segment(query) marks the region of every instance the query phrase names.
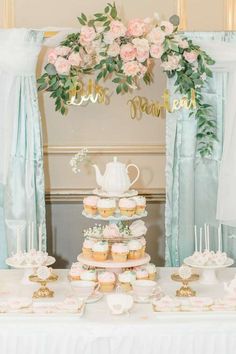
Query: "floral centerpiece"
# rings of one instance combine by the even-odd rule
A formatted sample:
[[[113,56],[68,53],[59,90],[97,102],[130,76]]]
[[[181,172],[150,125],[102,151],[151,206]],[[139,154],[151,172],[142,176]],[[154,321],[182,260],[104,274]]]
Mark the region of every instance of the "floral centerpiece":
[[[116,93],[120,94],[138,88],[140,81],[149,84],[153,81],[152,70],[153,64],[156,59],[161,60],[161,66],[168,77],[175,79],[176,91],[190,99],[192,90],[195,90],[197,109],[190,111],[190,116],[195,116],[198,121],[198,131],[197,136],[201,155],[208,155],[212,153],[213,142],[216,137],[216,123],[209,115],[211,106],[204,102],[202,92],[206,79],[213,76],[209,66],[214,64],[214,60],[210,58],[208,54],[186,37],[178,34],[178,16],[172,16],[169,21],[160,21],[155,18],[133,19],[126,24],[119,18],[115,4],[108,3],[103,12],[94,14],[90,19],[83,13],[78,18],[82,28],[76,33],[69,34],[59,46],[50,50],[48,54],[48,62],[45,68],[45,72],[38,80],[40,90],[45,90],[51,92],[50,96],[55,100],[55,107],[62,115],[66,113],[70,99],[75,93],[80,91],[84,75],[96,74],[96,81],[110,79],[116,86]]]

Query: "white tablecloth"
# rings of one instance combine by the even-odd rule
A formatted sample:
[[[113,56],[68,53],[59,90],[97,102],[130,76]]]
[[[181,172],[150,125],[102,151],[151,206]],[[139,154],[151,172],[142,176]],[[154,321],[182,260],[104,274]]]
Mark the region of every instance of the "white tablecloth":
[[[84,316],[80,318],[75,314],[57,315],[32,315],[12,314],[0,315],[0,354],[219,354],[236,354],[236,314],[228,313],[207,313],[203,314],[187,313],[168,314],[164,313],[154,313],[150,304],[135,304],[130,315],[112,316],[109,312],[104,298],[98,302],[87,305]],[[32,293],[34,285],[20,285],[21,272],[13,270],[0,271],[0,299],[5,297],[9,292],[13,292],[17,295],[28,295]],[[196,282],[191,284],[200,296],[222,297],[224,295],[223,282],[215,286],[204,286]],[[161,268],[159,283],[167,294],[174,295],[179,284],[170,280],[170,275],[174,269]],[[67,280],[67,271],[58,269],[59,281],[51,286],[56,291],[56,298],[61,298],[70,292],[70,286]],[[222,270],[219,275],[222,280],[227,281],[233,278],[236,272],[234,268]]]

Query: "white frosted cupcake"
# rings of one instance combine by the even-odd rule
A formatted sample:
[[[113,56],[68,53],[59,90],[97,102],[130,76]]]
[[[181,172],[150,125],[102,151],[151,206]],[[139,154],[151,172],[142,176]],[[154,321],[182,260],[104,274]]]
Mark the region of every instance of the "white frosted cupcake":
[[[114,199],[110,199],[106,198],[108,199],[100,199],[98,202],[97,206],[99,214],[103,217],[106,218],[113,215],[116,209],[116,203]]]
[[[132,198],[136,203],[136,214],[138,214],[139,215],[144,213],[146,206],[146,198],[143,196],[136,196]]]
[[[69,276],[70,280],[80,280],[80,276],[83,271],[85,271],[85,269],[83,265],[81,263],[77,262],[76,263],[72,263],[72,264],[71,268],[69,272]]]
[[[115,280],[116,282],[115,276],[113,272],[104,271],[98,274],[98,281],[100,285],[100,290],[103,292],[109,292],[113,291],[113,290],[115,286]]]
[[[142,254],[142,247],[141,243],[137,240],[130,240],[128,243],[129,252],[128,255],[128,259],[137,259],[141,258]]]
[[[92,248],[95,243],[96,242],[90,239],[85,239],[83,243],[82,251],[84,256],[88,258],[92,258]]]
[[[136,268],[135,273],[136,271],[136,276],[137,280],[147,280],[149,279],[149,275],[147,270],[143,267],[139,267],[141,268]]]
[[[128,246],[124,243],[115,243],[112,245],[111,254],[112,252],[112,257],[115,262],[125,262],[127,259],[127,255],[128,257],[129,250]]]
[[[142,247],[141,251],[142,255],[142,257],[144,257],[146,248],[146,239],[143,237],[142,236],[139,240],[140,244],[141,242]]]
[[[92,248],[92,252],[93,258],[97,261],[105,261],[108,257],[108,249],[109,251],[108,242],[106,241],[99,241],[94,244]]]
[[[91,270],[86,270],[82,271],[80,275],[80,279],[86,281],[97,281],[97,274],[96,270],[90,269]]]
[[[132,289],[132,284],[136,279],[136,273],[133,271],[126,271],[124,272],[119,274],[118,277],[119,282],[121,286],[124,291],[131,291]]]
[[[130,217],[134,215],[136,210],[136,203],[133,199],[129,198],[121,198],[119,201],[119,207],[121,215],[125,215],[124,216]]]
[[[85,198],[84,197],[83,203],[85,212],[90,215],[95,215],[97,212],[97,205],[98,201],[100,198],[96,196],[89,196]]]
[[[155,265],[151,263],[150,263],[146,265],[145,267],[146,271],[147,269],[148,275],[149,280],[155,280],[156,278],[157,270]]]

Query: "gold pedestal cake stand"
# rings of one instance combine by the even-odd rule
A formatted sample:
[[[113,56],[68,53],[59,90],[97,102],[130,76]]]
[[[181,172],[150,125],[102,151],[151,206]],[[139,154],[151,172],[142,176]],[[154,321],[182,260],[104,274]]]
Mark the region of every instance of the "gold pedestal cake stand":
[[[191,297],[196,296],[196,291],[195,291],[188,286],[189,282],[197,281],[199,279],[199,275],[197,274],[192,274],[189,278],[185,279],[184,279],[177,273],[175,273],[171,275],[171,279],[175,281],[183,283],[180,289],[176,290],[176,296],[179,297]]]
[[[33,298],[50,298],[54,296],[54,291],[51,290],[46,286],[48,282],[54,282],[58,279],[58,275],[54,274],[52,274],[46,279],[42,279],[37,276],[38,275],[31,275],[29,276],[29,280],[32,282],[38,283],[40,284],[40,288],[33,293]]]

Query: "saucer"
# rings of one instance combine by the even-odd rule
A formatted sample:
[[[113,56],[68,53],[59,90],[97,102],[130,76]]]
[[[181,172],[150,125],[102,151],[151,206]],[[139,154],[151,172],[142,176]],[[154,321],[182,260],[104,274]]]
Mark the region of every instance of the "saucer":
[[[151,303],[152,297],[153,296],[146,297],[142,297],[134,295],[134,293],[132,293],[133,298],[135,303],[146,304]]]
[[[87,304],[94,303],[98,301],[102,298],[104,294],[100,292],[97,292],[89,296],[85,302]]]

